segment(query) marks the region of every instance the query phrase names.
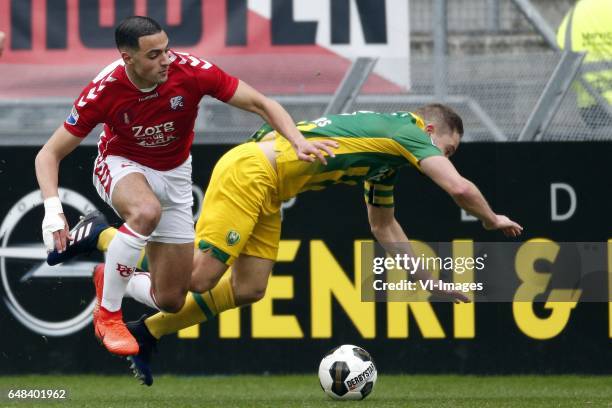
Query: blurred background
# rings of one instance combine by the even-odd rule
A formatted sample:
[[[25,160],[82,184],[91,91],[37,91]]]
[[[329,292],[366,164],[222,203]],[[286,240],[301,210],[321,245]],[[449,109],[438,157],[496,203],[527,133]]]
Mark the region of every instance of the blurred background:
[[[101,1],[48,1],[45,12],[44,1],[2,1],[0,8],[0,26],[7,34],[5,54],[0,61],[0,143],[41,144],[57,126],[82,88],[104,66],[117,58],[112,41],[112,24],[130,13],[145,12],[168,25],[172,48],[204,57],[281,102],[297,120],[317,117],[326,112],[365,110],[408,110],[433,99],[451,104],[462,114],[466,123],[466,141],[569,140],[610,140],[609,100],[600,92],[607,105],[593,120],[601,126],[589,126],[582,118],[576,102],[576,88],[568,85],[572,78],[582,78],[591,71],[588,66],[570,61],[560,66],[564,44],[557,39],[557,30],[575,2],[568,0],[424,0],[380,1],[319,0],[315,2],[257,0],[245,1]],[[205,98],[196,127],[196,143],[237,143],[257,127],[253,116]],[[574,19],[574,29],[592,25]],[[95,136],[87,140],[95,144]]]

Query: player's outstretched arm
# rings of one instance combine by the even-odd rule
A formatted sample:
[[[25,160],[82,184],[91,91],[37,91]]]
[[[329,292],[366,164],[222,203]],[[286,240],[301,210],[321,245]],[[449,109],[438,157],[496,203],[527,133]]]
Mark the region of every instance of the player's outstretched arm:
[[[495,214],[478,188],[470,181],[461,176],[451,162],[445,156],[434,156],[423,159],[420,163],[421,170],[452,197],[458,205],[469,213],[480,219],[485,229],[490,230],[501,230],[506,236],[515,237],[521,234],[523,229],[519,224],[502,215]]]
[[[42,225],[42,230],[43,240],[48,251],[52,251],[55,247],[60,252],[66,250],[67,240],[70,238],[68,233],[69,229],[63,211],[58,192],[58,182],[59,164],[61,160],[76,148],[83,139],[74,136],[70,133],[62,126],[60,126],[38,153],[35,160],[35,167],[37,180],[41,190],[44,201],[45,215]]]
[[[369,222],[371,230],[378,243],[380,243],[389,254],[395,255],[399,254],[402,255],[406,254],[411,257],[415,256],[407,236],[394,216],[394,208],[388,208],[378,207],[367,204]],[[448,290],[440,290],[436,288],[437,283],[434,283],[434,289],[432,292],[439,296],[452,300],[456,303],[470,301],[463,292]],[[419,269],[413,275],[416,280],[423,281],[427,281],[432,279],[431,273],[423,269]]]
[[[234,95],[228,102],[231,105],[257,114],[261,117],[291,143],[297,155],[300,160],[312,162],[316,158],[324,164],[327,164],[324,153],[334,158],[333,148],[338,148],[337,142],[331,140],[307,141],[296,127],[294,121],[286,110],[277,102],[263,95],[241,80]]]

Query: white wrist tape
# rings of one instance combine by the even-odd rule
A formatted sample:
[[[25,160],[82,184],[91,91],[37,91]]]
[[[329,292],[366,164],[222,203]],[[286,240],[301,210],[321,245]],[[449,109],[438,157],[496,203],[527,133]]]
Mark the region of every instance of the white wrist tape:
[[[52,197],[45,199],[43,203],[45,209],[45,213],[56,214],[63,213],[63,210],[61,202],[59,198],[60,197]]]
[[[62,230],[65,227],[64,220],[59,214],[63,214],[63,210],[60,199],[57,197],[51,197],[44,200],[45,215],[42,224],[42,231],[43,241],[48,252],[55,249],[53,234],[56,231]]]

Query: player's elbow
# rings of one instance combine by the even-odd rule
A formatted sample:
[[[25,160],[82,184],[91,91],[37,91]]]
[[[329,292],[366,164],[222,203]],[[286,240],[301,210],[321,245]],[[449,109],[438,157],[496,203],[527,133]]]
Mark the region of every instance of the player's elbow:
[[[42,148],[37,154],[34,161],[35,167],[37,170],[40,169],[44,160],[44,154]]]
[[[379,241],[386,241],[385,237],[389,236],[389,230],[390,232],[393,222],[393,221],[383,222],[370,222],[370,230],[373,236]]]
[[[462,200],[470,196],[472,189],[471,184],[468,180],[464,179],[460,179],[449,187],[447,191],[455,200]]]
[[[377,237],[382,231],[383,229],[383,227],[377,224],[370,224],[370,230],[373,236]]]
[[[242,102],[241,108],[245,110],[258,115],[265,119],[268,113],[274,110],[275,101],[258,92],[253,92],[249,98],[245,98]]]
[[[34,162],[37,173],[41,172],[46,173],[46,170],[53,166],[53,161],[58,162],[57,161],[45,145],[40,149],[35,158]]]

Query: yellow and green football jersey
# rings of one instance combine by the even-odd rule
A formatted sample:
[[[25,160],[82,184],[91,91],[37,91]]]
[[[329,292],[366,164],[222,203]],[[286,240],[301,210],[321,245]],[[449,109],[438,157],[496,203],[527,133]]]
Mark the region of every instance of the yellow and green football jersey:
[[[419,163],[423,158],[443,154],[433,143],[430,137],[424,130],[424,122],[420,117],[409,112],[382,113],[362,111],[349,114],[330,115],[310,121],[298,122],[297,127],[308,140],[325,139],[333,139],[340,145],[335,151],[335,158],[327,157],[328,164],[324,165],[317,161],[310,163],[299,160],[289,143],[279,135],[275,135],[276,164],[279,182],[278,190],[279,200],[286,200],[304,191],[311,190],[320,190],[334,184],[342,183],[352,185],[364,182],[366,202],[376,206],[393,207],[393,191],[398,169],[409,164],[420,170]],[[260,141],[273,129],[266,123],[250,138],[254,141]]]

